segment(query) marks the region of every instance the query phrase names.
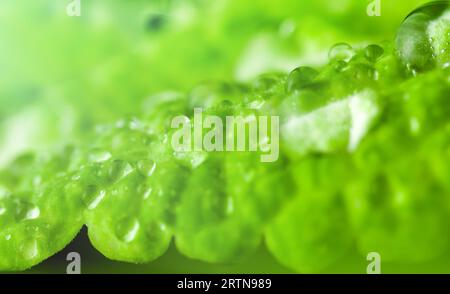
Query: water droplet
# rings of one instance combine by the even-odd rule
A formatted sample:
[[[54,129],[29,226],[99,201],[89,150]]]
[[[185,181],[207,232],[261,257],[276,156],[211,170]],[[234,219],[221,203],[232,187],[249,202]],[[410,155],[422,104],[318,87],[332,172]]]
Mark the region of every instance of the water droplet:
[[[194,169],[201,165],[207,158],[207,153],[202,151],[193,151],[191,152],[174,152],[173,154],[174,156],[178,161],[181,165]]]
[[[93,149],[89,155],[89,160],[92,162],[103,162],[108,160],[112,157],[111,153],[105,150],[97,149]]]
[[[355,55],[355,51],[353,49],[349,44],[345,43],[338,43],[333,46],[330,50],[328,54],[329,60],[331,61],[335,61],[340,60],[346,62],[350,61],[353,56]]]
[[[373,44],[366,47],[364,53],[367,60],[372,62],[376,62],[384,53],[384,49],[377,45]]]
[[[153,222],[151,223],[146,225],[146,229],[145,231],[148,243],[154,245],[152,244],[157,244],[161,242],[161,241],[167,233],[167,227],[165,224],[157,222]]]
[[[165,144],[168,142],[168,137],[170,137],[166,134],[165,133],[162,137],[161,141],[164,145]]]
[[[248,106],[250,110],[251,109],[258,110],[262,108],[265,104],[266,102],[263,100],[255,100],[251,102],[250,102]]]
[[[100,189],[95,185],[88,185],[85,189],[85,190],[82,196],[82,199],[88,209],[95,209],[103,199],[105,196],[105,191]]]
[[[340,72],[344,70],[348,67],[348,63],[344,61],[340,60],[334,60],[336,61],[332,61],[330,64],[335,71]]]
[[[5,240],[7,241],[11,240],[11,236],[12,238],[11,234],[7,234],[6,236],[5,234]]]
[[[436,1],[427,4],[417,9],[407,16],[401,25],[397,33],[396,40],[396,46],[398,54],[403,63],[412,71],[423,71],[431,69],[435,67],[437,63],[444,64],[449,58],[449,53],[442,54],[442,49],[449,49],[449,38],[445,36],[449,26],[450,20],[449,1]]]
[[[108,164],[107,171],[107,176],[110,182],[114,183],[125,177],[130,173],[134,170],[133,169],[131,165],[127,162],[122,160],[115,160]]]
[[[286,89],[289,93],[295,90],[299,90],[312,83],[319,73],[314,69],[310,67],[304,66],[294,69],[289,75],[286,84]]]
[[[138,171],[143,175],[148,177],[152,175],[154,172],[156,168],[156,162],[150,159],[142,159],[144,160],[139,160],[137,164]]]
[[[252,87],[255,92],[268,92],[274,88],[279,82],[281,78],[280,77],[275,75],[266,74],[258,77],[255,80],[252,84]]]
[[[35,205],[29,202],[20,200],[17,204],[16,208],[16,212],[15,216],[17,221],[33,220],[34,219],[38,218],[40,214],[40,209]]]
[[[143,195],[143,199],[145,200],[149,198],[152,193],[153,189],[152,188],[148,188],[148,189],[144,191]]]
[[[139,222],[136,218],[132,217],[126,217],[119,221],[116,226],[115,232],[118,239],[124,242],[130,242],[134,240],[139,230],[140,226]]]
[[[142,122],[135,118],[132,118],[129,122],[128,127],[130,128],[128,129],[135,130],[139,130],[143,128],[143,126]]]
[[[38,247],[36,239],[25,243],[21,245],[21,252],[23,257],[28,260],[31,259],[35,258],[38,254]]]

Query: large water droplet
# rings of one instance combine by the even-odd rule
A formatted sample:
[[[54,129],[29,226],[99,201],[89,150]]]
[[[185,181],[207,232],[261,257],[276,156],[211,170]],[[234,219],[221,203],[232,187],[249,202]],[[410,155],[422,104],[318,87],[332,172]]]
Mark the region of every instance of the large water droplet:
[[[403,63],[413,72],[428,70],[436,66],[436,64],[445,64],[449,59],[450,41],[450,18],[449,1],[436,1],[425,5],[417,9],[407,16],[400,27],[396,37],[396,45],[399,56]]]
[[[115,231],[117,238],[122,241],[127,243],[132,241],[135,239],[140,227],[139,221],[136,218],[132,217],[126,217],[119,221],[116,226]]]
[[[338,43],[333,46],[330,50],[328,54],[330,62],[331,61],[338,61],[338,60],[346,62],[350,61],[351,58],[355,55],[355,51],[354,50],[349,44],[345,43]]]
[[[17,204],[16,208],[16,212],[15,216],[17,221],[32,220],[38,218],[40,214],[40,209],[35,205],[29,202],[20,200]]]
[[[139,160],[137,164],[138,170],[141,174],[148,177],[152,175],[154,172],[156,168],[156,162],[150,159],[142,159],[144,160]]]
[[[95,209],[103,199],[105,195],[106,194],[104,190],[99,189],[96,185],[90,185],[86,186],[85,190],[82,196],[82,199],[84,203],[88,209]]]

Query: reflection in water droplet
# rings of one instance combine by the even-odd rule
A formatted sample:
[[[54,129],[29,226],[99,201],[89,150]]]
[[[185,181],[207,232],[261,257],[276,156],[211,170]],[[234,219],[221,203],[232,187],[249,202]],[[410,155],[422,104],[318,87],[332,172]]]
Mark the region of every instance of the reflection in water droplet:
[[[40,214],[40,209],[35,205],[31,203],[22,200],[17,203],[15,216],[17,221],[33,220],[34,219],[38,218]]]
[[[88,209],[95,209],[103,199],[105,195],[106,194],[104,190],[100,190],[97,186],[93,185],[88,185],[85,189],[85,190],[82,197],[83,202],[84,202]]]
[[[152,160],[148,159],[144,159],[139,161],[138,160],[137,166],[140,173],[145,176],[151,176],[154,172],[156,168],[156,163]]]
[[[343,43],[338,43],[333,46],[330,50],[328,55],[330,61],[335,61],[339,60],[347,62],[355,55],[355,51],[353,49],[349,44]]]
[[[115,231],[117,238],[124,242],[130,242],[134,240],[139,230],[140,226],[139,221],[135,218],[130,217],[126,217],[118,222],[116,226]]]

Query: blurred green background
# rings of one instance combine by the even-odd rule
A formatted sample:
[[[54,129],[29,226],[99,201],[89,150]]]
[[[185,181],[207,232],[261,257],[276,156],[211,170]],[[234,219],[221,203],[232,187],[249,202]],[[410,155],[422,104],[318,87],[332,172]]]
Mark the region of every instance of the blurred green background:
[[[69,17],[65,12],[70,0],[1,0],[0,8],[0,167],[17,154],[29,148],[38,149],[47,148],[65,140],[78,139],[96,123],[109,122],[121,117],[141,112],[143,101],[156,92],[170,90],[188,90],[194,85],[205,80],[230,79],[247,80],[263,72],[272,71],[289,71],[299,65],[317,65],[326,62],[328,48],[337,42],[344,41],[355,45],[392,39],[399,24],[409,11],[427,1],[419,0],[403,1],[397,0],[381,1],[381,16],[369,18],[365,9],[371,1],[361,0],[211,0],[81,0],[81,17]]]
[[[5,165],[18,154],[26,150],[37,150],[53,148],[69,141],[81,140],[94,125],[141,113],[146,99],[161,91],[187,91],[200,82],[207,80],[233,80],[246,81],[264,72],[275,71],[287,72],[300,65],[321,65],[326,61],[328,49],[335,43],[344,41],[358,46],[392,40],[400,23],[409,12],[427,0],[381,0],[381,16],[369,17],[365,10],[371,1],[361,0],[124,0],[81,0],[81,17],[70,17],[65,12],[70,0],[1,0],[0,8],[0,166]],[[87,248],[87,254],[94,262],[82,268],[87,272],[290,272],[275,262],[263,248],[250,260],[238,265],[211,265],[189,260],[172,249],[163,257],[152,264],[137,266],[109,261]],[[391,265],[385,265],[382,272],[417,271],[449,272],[449,263],[441,260],[425,265],[411,267]],[[343,264],[326,272],[365,272],[367,261],[350,258]],[[35,268],[30,272],[64,272],[65,267],[51,260]],[[79,244],[89,246],[82,239]]]

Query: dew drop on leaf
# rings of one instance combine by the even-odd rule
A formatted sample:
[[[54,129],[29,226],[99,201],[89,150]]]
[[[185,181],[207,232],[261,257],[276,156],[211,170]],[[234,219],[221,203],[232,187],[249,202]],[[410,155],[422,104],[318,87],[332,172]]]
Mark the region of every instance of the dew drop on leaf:
[[[35,258],[38,254],[38,245],[36,240],[32,240],[26,242],[21,245],[21,251],[24,258],[29,260]]]
[[[149,177],[153,174],[156,168],[156,162],[150,159],[141,159],[143,160],[139,160],[137,164],[138,170],[142,175]]]
[[[286,89],[289,93],[295,90],[299,90],[312,83],[319,73],[314,69],[310,67],[304,66],[295,69],[290,73],[287,80]]]
[[[108,167],[108,177],[111,183],[112,182],[116,182],[118,181],[129,174],[133,169],[129,163],[125,161],[117,159],[111,162]]]
[[[84,203],[88,209],[95,209],[103,199],[105,195],[106,194],[104,190],[99,189],[96,185],[90,185],[86,186],[85,190],[82,196],[82,199]]]
[[[17,221],[32,220],[38,218],[40,214],[40,208],[35,205],[29,202],[20,200],[17,204],[15,217]]]
[[[384,54],[384,49],[378,45],[372,44],[368,46],[367,46],[364,51],[365,56],[368,61],[375,62]]]
[[[338,60],[346,62],[350,61],[351,58],[355,55],[355,51],[354,50],[349,44],[345,43],[339,43],[337,44],[336,44],[332,47],[331,48],[328,54],[329,60],[332,61],[338,61]]]
[[[140,227],[140,223],[139,222],[136,218],[132,217],[127,217],[125,218],[124,218],[118,222],[115,229],[115,233],[118,239],[124,242],[130,242],[134,240],[135,239]]]

